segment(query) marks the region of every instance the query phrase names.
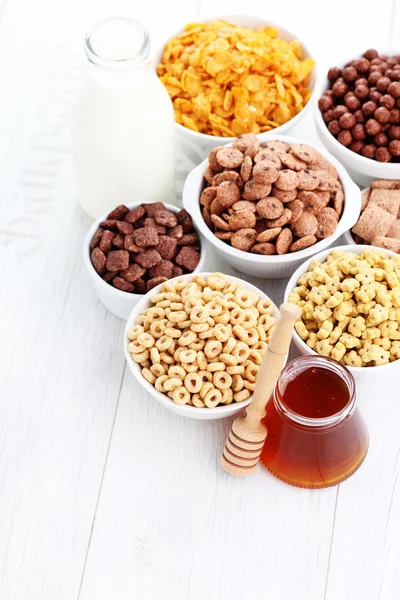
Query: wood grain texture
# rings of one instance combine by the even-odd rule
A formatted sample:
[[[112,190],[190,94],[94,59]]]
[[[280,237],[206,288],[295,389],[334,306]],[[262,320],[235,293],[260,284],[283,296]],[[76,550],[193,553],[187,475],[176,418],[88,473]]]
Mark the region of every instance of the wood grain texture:
[[[13,134],[1,140],[7,169],[3,172],[0,226],[0,250],[2,273],[0,304],[1,326],[0,361],[1,366],[0,441],[1,498],[0,503],[0,562],[1,566],[0,597],[8,600],[60,598],[72,599],[77,593],[124,369],[122,356],[109,350],[120,343],[123,328],[121,322],[106,312],[89,287],[81,260],[83,237],[89,223],[76,207],[70,171],[66,177],[69,149],[65,133],[68,122],[59,125],[60,116],[70,101],[71,91],[63,80],[54,78],[52,58],[42,63],[45,78],[36,80],[28,74],[25,80],[30,84],[30,107],[21,84],[32,60],[33,70],[40,54],[33,51],[31,56],[22,57],[9,84],[15,96],[3,96],[2,124]],[[2,64],[0,69],[6,80],[9,73]],[[11,109],[18,98],[22,101]]]
[[[218,461],[230,426],[230,420],[202,423],[181,418],[167,411],[148,398],[128,374],[124,380],[120,404],[92,538],[80,600],[115,598],[124,600],[139,596],[144,600],[184,600],[261,598],[267,589],[269,597],[291,599],[295,588],[297,598],[323,598],[336,494],[334,489],[309,494],[296,489],[289,489],[282,483],[270,477],[259,466],[255,473],[243,481],[223,473]]]
[[[126,0],[53,0],[0,0],[0,75],[4,92],[0,96],[0,262],[2,269],[0,299],[0,599],[11,600],[132,600],[243,600],[263,598],[281,600],[392,600],[400,594],[399,444],[396,425],[400,417],[394,382],[380,381],[379,401],[386,409],[376,418],[377,389],[359,389],[359,400],[371,431],[371,450],[364,465],[354,477],[337,488],[320,491],[304,491],[288,487],[265,473],[261,467],[245,481],[224,474],[218,462],[231,422],[196,422],[173,415],[151,400],[124,369],[121,337],[124,324],[101,307],[82,268],[81,245],[89,223],[76,206],[68,137],[69,115],[79,76],[79,54],[85,29],[96,20],[114,14],[130,15],[148,26],[155,45],[169,32],[200,15],[253,12],[281,22],[310,42],[326,66],[339,53],[352,53],[395,40],[400,27],[400,4],[388,0],[377,5],[371,0],[337,1],[334,11],[317,1],[265,4],[258,1],[212,0],[136,3]],[[177,190],[189,168],[202,158],[196,149],[180,146]],[[251,282],[267,292],[278,305],[282,299],[285,281],[268,281],[251,278]],[[248,279],[210,254],[206,267]],[[317,141],[310,114],[293,133]]]

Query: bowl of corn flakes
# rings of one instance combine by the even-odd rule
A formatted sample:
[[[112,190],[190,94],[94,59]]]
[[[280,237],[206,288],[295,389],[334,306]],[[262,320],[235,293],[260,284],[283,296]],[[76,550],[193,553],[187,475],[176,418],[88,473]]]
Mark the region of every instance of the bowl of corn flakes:
[[[293,302],[302,307],[302,317],[296,322],[293,340],[301,354],[318,354],[332,358],[347,366],[357,382],[374,376],[378,373],[383,376],[400,370],[400,256],[388,250],[368,245],[347,245],[325,250],[306,261],[296,270],[287,285],[284,300]]]
[[[223,17],[185,25],[178,33],[170,37],[155,57],[157,73],[167,90],[173,103],[178,134],[187,140],[206,148],[226,143],[245,133],[256,133],[262,141],[270,132],[281,133],[287,132],[302,119],[309,108],[316,84],[315,62],[306,46],[292,33],[280,26],[256,17],[235,15]]]

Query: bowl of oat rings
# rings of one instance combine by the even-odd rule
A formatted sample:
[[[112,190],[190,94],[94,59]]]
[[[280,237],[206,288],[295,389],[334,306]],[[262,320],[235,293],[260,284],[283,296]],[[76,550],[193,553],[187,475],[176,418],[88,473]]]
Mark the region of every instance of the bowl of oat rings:
[[[360,213],[361,195],[359,188],[353,183],[343,166],[323,148],[293,137],[275,135],[262,144],[254,134],[244,134],[228,145],[212,149],[207,160],[191,171],[186,180],[183,193],[183,203],[200,232],[229,264],[240,271],[255,276],[267,278],[276,278],[288,276],[307,258],[330,246],[340,235],[354,226]]]
[[[162,283],[151,290],[134,307],[128,319],[124,333],[124,352],[128,366],[137,382],[156,400],[164,407],[180,415],[196,419],[208,420],[228,417],[240,411],[250,403],[260,365],[272,332],[279,316],[278,308],[261,290],[243,280],[220,273],[202,273],[188,274]]]

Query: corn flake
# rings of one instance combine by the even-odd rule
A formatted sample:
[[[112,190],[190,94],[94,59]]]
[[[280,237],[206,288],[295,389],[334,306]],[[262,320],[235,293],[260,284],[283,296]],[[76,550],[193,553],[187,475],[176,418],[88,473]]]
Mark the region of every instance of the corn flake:
[[[232,24],[220,20],[208,23],[192,23],[185,26],[184,31],[167,42],[161,61],[157,68],[158,76],[165,86],[173,102],[176,122],[197,132],[226,137],[236,136],[246,133],[258,133],[271,130],[285,123],[301,111],[312,95],[306,84],[315,63],[310,57],[302,61],[302,48],[297,40],[287,41],[278,37],[278,31],[271,27],[252,29]]]

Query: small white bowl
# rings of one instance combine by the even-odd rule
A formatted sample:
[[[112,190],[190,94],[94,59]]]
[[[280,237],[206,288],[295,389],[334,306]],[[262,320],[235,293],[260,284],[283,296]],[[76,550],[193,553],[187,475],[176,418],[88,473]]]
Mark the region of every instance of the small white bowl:
[[[263,278],[280,278],[288,276],[307,258],[328,247],[355,224],[360,213],[361,201],[361,190],[356,186],[340,163],[328,153],[326,149],[302,139],[289,136],[272,135],[270,139],[282,140],[288,143],[304,143],[316,149],[336,167],[344,192],[344,209],[335,233],[312,246],[298,252],[281,255],[264,256],[236,249],[215,236],[205,223],[201,213],[200,202],[200,197],[204,184],[203,173],[208,163],[207,159],[190,172],[185,183],[183,193],[183,205],[190,214],[202,234],[210,243],[214,247],[216,252],[235,268],[247,274]]]
[[[230,23],[247,27],[254,28],[270,26],[277,28],[279,37],[288,41],[297,40],[300,42],[302,49],[302,59],[312,58],[316,55],[310,53],[309,49],[298,36],[280,25],[256,16],[244,15],[225,15],[223,16],[216,16],[205,19],[201,19],[202,22],[209,22],[219,20],[224,20]],[[311,105],[315,93],[317,77],[315,65],[307,83],[307,87],[311,90],[311,96],[305,107],[294,117],[284,124],[270,131],[262,133],[257,136],[260,142],[265,141],[276,133],[281,134],[289,131],[294,128],[307,113]],[[226,144],[233,141],[233,137],[214,136],[193,131],[188,128],[176,123],[176,127],[178,135],[202,148],[209,150],[215,146]],[[152,63],[156,66],[160,63],[164,48],[166,42],[183,31],[183,26],[176,32],[169,34],[163,45],[154,54]]]
[[[250,404],[252,395],[247,400],[238,403],[234,402],[225,406],[218,406],[214,408],[200,408],[188,405],[177,405],[166,395],[156,390],[141,374],[141,368],[139,364],[132,360],[128,347],[130,341],[127,334],[135,323],[139,315],[146,309],[153,305],[150,299],[154,296],[161,292],[162,284],[150,291],[136,304],[128,318],[124,333],[124,338],[123,342],[126,361],[133,375],[140,385],[156,400],[166,408],[179,415],[195,419],[204,420],[210,420],[219,419],[231,416],[237,413]],[[262,298],[270,299],[265,293],[253,285],[236,277],[225,275],[227,282],[236,282],[243,288],[256,293]],[[273,316],[279,320],[280,314],[278,308],[273,304],[274,308]],[[187,274],[175,279],[186,279],[188,282],[192,280],[192,274]],[[203,273],[199,272],[200,277],[206,278],[213,274],[210,272]]]
[[[366,250],[370,250],[380,252],[384,252],[389,256],[396,256],[394,252],[384,249],[367,245],[344,245],[322,251],[305,262],[294,272],[287,285],[284,296],[284,302],[287,302],[290,294],[297,285],[298,279],[307,271],[312,260],[317,260],[322,263],[333,250],[338,251],[351,252],[357,254],[361,254]],[[346,365],[357,382],[365,381],[373,383],[377,382],[387,375],[400,372],[400,360],[395,361],[384,365],[369,367],[351,367]],[[309,347],[301,338],[295,329],[293,335],[293,340],[297,348],[302,355],[315,355],[319,356],[319,354]]]
[[[116,316],[122,319],[127,319],[134,305],[146,295],[144,294],[136,294],[122,291],[105,282],[95,270],[91,262],[90,257],[91,252],[90,247],[91,241],[101,222],[107,220],[107,215],[103,215],[91,226],[85,238],[83,246],[83,260],[91,280],[100,300],[107,309]],[[206,245],[198,229],[193,220],[194,230],[198,233],[200,240],[200,261],[193,273],[201,272],[206,256]],[[176,214],[182,209],[164,202],[164,206],[170,211]],[[131,210],[142,203],[138,202],[125,205]]]
[[[329,89],[329,82],[327,76],[323,77],[319,77],[318,83],[315,88],[315,92],[313,100],[313,107],[316,129],[321,141],[332,154],[341,162],[348,172],[352,179],[362,187],[367,187],[371,181],[378,179],[400,179],[400,163],[382,163],[373,159],[367,158],[352,151],[348,148],[344,146],[330,133],[327,126],[322,117],[322,114],[318,106],[318,102],[323,93]],[[389,56],[399,55],[399,51],[392,49],[384,49],[380,52]],[[337,66],[342,69],[350,60],[360,58],[360,56],[348,58],[340,62]]]

